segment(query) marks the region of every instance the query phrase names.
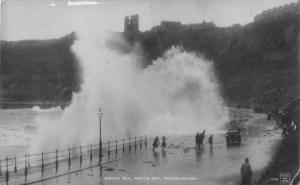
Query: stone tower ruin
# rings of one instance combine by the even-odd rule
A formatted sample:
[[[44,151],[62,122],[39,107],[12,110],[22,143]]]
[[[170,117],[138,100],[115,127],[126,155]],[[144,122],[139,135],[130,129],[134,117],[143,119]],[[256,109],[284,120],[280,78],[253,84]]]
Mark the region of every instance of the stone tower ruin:
[[[134,35],[139,32],[139,17],[136,13],[135,15],[127,16],[125,16],[124,23],[124,33],[127,35]]]

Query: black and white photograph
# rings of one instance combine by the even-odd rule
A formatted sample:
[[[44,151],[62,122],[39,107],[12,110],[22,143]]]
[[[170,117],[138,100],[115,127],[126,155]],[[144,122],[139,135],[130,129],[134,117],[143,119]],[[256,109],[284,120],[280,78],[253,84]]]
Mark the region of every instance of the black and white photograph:
[[[299,144],[300,90],[300,0],[0,0],[0,185],[195,185],[300,185]]]

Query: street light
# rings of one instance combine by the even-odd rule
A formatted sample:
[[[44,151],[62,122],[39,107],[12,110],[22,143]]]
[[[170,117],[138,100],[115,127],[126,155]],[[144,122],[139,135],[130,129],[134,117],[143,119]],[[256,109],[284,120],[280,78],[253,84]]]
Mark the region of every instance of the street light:
[[[102,144],[101,129],[101,121],[103,117],[103,113],[100,107],[97,114],[98,116],[100,125],[99,128],[99,134],[100,132],[99,137],[99,166],[102,160]]]

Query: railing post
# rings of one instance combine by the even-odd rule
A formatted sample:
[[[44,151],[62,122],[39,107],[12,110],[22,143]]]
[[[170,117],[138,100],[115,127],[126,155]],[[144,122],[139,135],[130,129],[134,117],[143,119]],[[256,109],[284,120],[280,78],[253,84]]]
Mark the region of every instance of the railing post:
[[[125,149],[124,140],[123,138],[122,149],[123,155],[124,157]]]
[[[91,149],[90,147],[90,166],[92,163],[92,145],[90,145]]]
[[[0,176],[2,176],[2,168],[1,159],[0,162]]]
[[[102,160],[102,141],[99,141],[99,166],[101,164]]]
[[[118,149],[117,148],[117,141],[116,139],[115,146],[115,157],[117,158]]]
[[[30,153],[28,156],[28,169],[30,169]]]
[[[15,160],[14,173],[17,173],[17,168],[16,157],[15,155],[14,162]]]
[[[41,158],[42,158],[41,161],[42,161],[41,168],[41,174],[43,178],[44,174],[44,154],[42,151]]]
[[[27,162],[27,155],[25,155],[25,183],[27,180],[28,171]]]
[[[135,147],[135,153],[137,148],[136,136],[135,137],[134,143]]]
[[[8,165],[8,157],[6,157],[6,182],[7,184],[9,180],[9,176]]]
[[[110,157],[110,141],[108,141],[108,161]]]
[[[100,164],[100,175],[102,178],[103,171],[103,167],[101,163]]]
[[[82,146],[80,146],[80,170],[82,166]]]
[[[55,163],[55,171],[57,175],[58,172],[58,150],[56,149]]]
[[[70,148],[67,150],[69,151],[68,156],[68,169],[70,172],[71,164],[71,159],[70,152]]]

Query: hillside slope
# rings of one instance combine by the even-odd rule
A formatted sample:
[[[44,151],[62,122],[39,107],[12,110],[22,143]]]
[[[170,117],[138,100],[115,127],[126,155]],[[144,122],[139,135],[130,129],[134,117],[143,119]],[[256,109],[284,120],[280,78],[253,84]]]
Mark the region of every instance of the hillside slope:
[[[144,66],[150,65],[152,60],[161,56],[165,51],[173,46],[180,46],[189,51],[200,53],[213,62],[223,97],[228,101],[248,105],[262,105],[266,107],[278,108],[295,99],[299,93],[299,61],[298,57],[299,51],[299,12],[292,12],[273,17],[269,17],[243,26],[235,25],[228,27],[218,27],[211,23],[204,22],[199,24],[184,25],[180,24],[165,24],[154,27],[150,31],[139,32],[130,43],[139,42],[146,59]],[[73,33],[62,38],[42,41],[29,41],[7,42],[1,41],[1,76],[2,98],[6,101],[66,100],[70,100],[72,91],[78,91],[81,83],[79,65],[70,48],[75,39],[75,34]],[[127,46],[120,46],[116,43],[112,42],[110,46],[122,49],[122,52],[129,51]],[[121,35],[123,33],[115,33]]]
[[[286,101],[292,101],[299,93],[299,63],[298,56],[299,46],[297,41],[299,32],[299,15],[291,13],[274,18],[269,18],[243,26],[236,25],[226,28],[218,27],[204,23],[197,26],[189,25],[183,25],[179,27],[171,27],[161,26],[153,28],[151,31],[140,33],[138,38],[146,54],[149,63],[154,59],[162,55],[165,50],[175,45],[182,46],[185,50],[202,53],[209,59],[213,61],[224,97],[230,101],[245,104],[260,104],[268,107],[284,105]]]
[[[71,34],[59,39],[37,41],[37,40],[20,41],[12,42],[1,41],[1,71],[0,76],[1,81],[2,97],[2,101],[53,101],[70,100],[73,91],[78,91],[80,86],[79,67],[77,60],[71,51],[71,46],[75,39],[75,33]]]

